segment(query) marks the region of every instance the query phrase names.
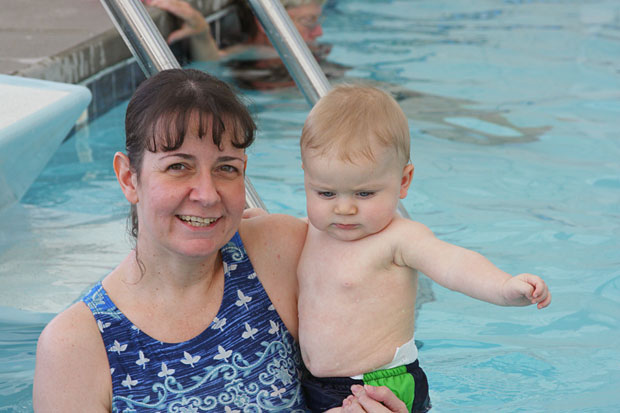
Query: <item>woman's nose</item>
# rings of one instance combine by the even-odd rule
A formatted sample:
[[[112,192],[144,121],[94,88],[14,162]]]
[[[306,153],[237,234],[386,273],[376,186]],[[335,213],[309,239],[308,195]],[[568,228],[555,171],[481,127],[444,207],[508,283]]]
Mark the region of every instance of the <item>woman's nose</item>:
[[[204,205],[209,205],[218,202],[220,198],[216,182],[210,174],[204,174],[197,177],[192,183],[192,187],[188,198],[192,201],[198,202]]]

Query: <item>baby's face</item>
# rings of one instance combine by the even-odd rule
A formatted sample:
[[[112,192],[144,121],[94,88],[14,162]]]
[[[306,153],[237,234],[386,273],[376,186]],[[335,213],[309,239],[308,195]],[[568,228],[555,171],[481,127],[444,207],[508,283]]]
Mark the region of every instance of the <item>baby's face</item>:
[[[326,232],[335,239],[346,241],[354,241],[376,233],[384,229],[394,218],[399,200],[405,197],[410,182],[412,165],[403,166],[394,152],[388,149],[375,150],[375,160],[357,159],[354,163],[341,160],[334,156],[322,156],[310,150],[305,151],[303,160],[308,219],[315,228]]]

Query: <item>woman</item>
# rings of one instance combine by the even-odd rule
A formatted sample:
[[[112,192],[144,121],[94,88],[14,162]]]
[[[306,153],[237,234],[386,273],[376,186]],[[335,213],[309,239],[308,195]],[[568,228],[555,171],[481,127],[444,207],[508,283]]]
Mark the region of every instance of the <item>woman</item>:
[[[201,71],[176,69],[161,72],[142,83],[128,105],[126,117],[126,154],[116,153],[113,166],[123,193],[131,204],[131,232],[136,238],[135,249],[80,301],[58,315],[45,329],[39,339],[34,385],[34,407],[36,412],[223,411],[306,411],[299,384],[300,356],[297,347],[296,267],[307,225],[295,218],[275,214],[242,220],[245,199],[244,178],[247,158],[244,151],[254,140],[255,126],[247,110],[226,84]],[[380,388],[354,389],[356,393],[344,402],[344,411],[405,411],[393,395]]]

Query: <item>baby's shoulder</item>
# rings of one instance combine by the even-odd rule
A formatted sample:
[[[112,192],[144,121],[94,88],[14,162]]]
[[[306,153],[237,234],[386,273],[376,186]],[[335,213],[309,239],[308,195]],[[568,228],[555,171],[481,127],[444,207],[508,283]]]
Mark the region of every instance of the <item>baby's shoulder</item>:
[[[397,238],[405,237],[409,239],[417,237],[427,237],[425,236],[433,235],[430,229],[425,225],[419,222],[406,218],[397,216],[383,232],[385,235]]]

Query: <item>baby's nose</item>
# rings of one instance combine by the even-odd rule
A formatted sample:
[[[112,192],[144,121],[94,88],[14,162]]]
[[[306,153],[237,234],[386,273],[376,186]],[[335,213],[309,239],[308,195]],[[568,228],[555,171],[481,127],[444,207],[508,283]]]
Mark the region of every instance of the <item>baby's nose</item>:
[[[354,203],[349,200],[342,200],[338,202],[337,201],[335,208],[335,213],[341,215],[352,215],[357,213],[357,209]]]

